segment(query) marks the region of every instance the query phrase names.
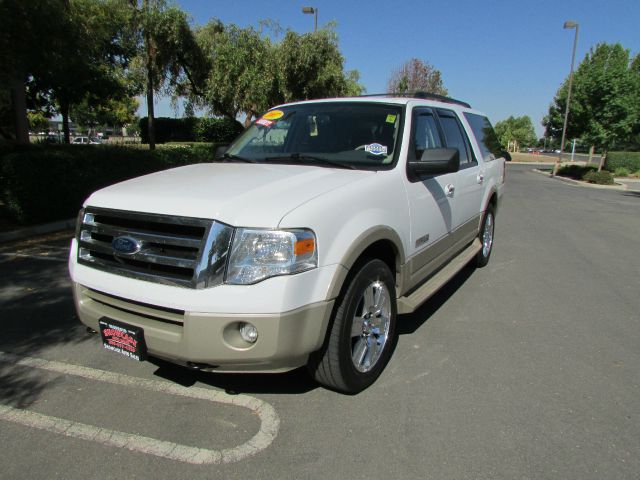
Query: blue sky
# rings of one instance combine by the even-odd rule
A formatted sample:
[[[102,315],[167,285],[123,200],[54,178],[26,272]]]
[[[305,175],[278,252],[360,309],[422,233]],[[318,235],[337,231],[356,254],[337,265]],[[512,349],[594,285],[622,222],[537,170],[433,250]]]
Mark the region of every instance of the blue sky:
[[[307,1],[273,0],[268,2],[253,0],[177,0],[178,5],[191,16],[194,24],[203,25],[213,18],[243,26],[257,26],[261,19],[274,19],[281,27],[302,33],[313,30],[313,15],[303,15],[302,6],[317,6],[319,27],[330,21],[336,21],[340,49],[346,60],[345,68],[358,70],[368,93],[384,93],[389,74],[407,59],[415,57],[429,62],[442,72],[444,83],[451,96],[467,101],[474,107],[487,113],[494,123],[510,116],[530,115],[539,136],[544,132],[540,124],[560,84],[569,73],[574,30],[563,30],[564,20],[573,20],[580,24],[576,61],[576,67],[591,47],[601,42],[613,43],[619,42],[633,54],[640,53],[640,0],[542,0],[532,1],[432,0],[386,1],[380,0],[358,1],[311,0]],[[157,116],[175,116],[166,99],[158,101]]]

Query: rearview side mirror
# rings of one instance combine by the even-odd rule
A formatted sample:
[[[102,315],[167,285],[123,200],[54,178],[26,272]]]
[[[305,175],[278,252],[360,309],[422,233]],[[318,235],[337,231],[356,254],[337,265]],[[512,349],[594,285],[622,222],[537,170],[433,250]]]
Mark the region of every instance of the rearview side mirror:
[[[458,171],[460,166],[460,160],[458,148],[433,148],[424,150],[419,161],[415,160],[408,161],[408,170],[415,175],[432,175],[448,173],[452,173]]]
[[[214,161],[218,161],[221,160],[228,149],[229,145],[221,145],[216,148],[214,155]]]

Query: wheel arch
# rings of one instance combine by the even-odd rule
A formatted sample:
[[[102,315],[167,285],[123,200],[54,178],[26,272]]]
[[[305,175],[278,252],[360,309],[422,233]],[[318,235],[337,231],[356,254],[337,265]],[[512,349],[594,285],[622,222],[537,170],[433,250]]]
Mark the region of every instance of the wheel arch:
[[[379,226],[366,230],[354,240],[343,256],[340,263],[344,268],[340,269],[329,288],[328,299],[337,298],[340,294],[346,282],[354,270],[364,259],[377,258],[386,263],[395,279],[397,290],[399,286],[401,268],[405,261],[404,249],[399,235],[391,228],[384,226]]]
[[[483,213],[485,212],[489,205],[492,205],[494,209],[494,212],[497,212],[498,208],[498,193],[496,188],[492,188],[488,193],[487,195],[487,199],[484,205]]]

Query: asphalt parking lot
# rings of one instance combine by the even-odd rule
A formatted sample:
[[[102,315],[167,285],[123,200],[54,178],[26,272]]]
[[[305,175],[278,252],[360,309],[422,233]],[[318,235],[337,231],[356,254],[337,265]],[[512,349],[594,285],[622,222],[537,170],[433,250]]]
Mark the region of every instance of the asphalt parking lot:
[[[640,195],[636,192],[593,189],[563,183],[531,172],[527,165],[510,165],[506,196],[497,217],[495,251],[486,269],[468,268],[414,314],[400,318],[400,338],[393,358],[378,382],[357,397],[340,395],[317,387],[302,370],[279,375],[225,375],[194,372],[155,360],[138,363],[102,349],[98,335],[87,332],[75,317],[66,263],[71,231],[0,246],[0,443],[0,475],[3,479],[50,478],[270,478],[599,479],[637,479],[640,471]]]

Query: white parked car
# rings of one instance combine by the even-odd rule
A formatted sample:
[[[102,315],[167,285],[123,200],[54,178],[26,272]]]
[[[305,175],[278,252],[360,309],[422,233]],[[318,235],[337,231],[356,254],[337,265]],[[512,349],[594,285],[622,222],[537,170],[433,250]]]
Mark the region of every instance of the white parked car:
[[[71,143],[75,145],[82,145],[97,144],[101,144],[101,143],[100,139],[83,136],[79,136],[74,138]]]
[[[329,388],[353,394],[371,385],[382,372],[392,352],[399,314],[412,312],[470,261],[484,267],[493,248],[495,219],[505,182],[505,161],[488,118],[461,101],[424,94],[413,98],[377,96],[310,101],[282,105],[266,113],[241,135],[215,163],[186,166],[122,182],[91,194],[81,211],[69,263],[78,315],[83,323],[101,333],[104,347],[140,361],[148,354],[194,368],[224,372],[280,372],[306,365],[315,379]]]

